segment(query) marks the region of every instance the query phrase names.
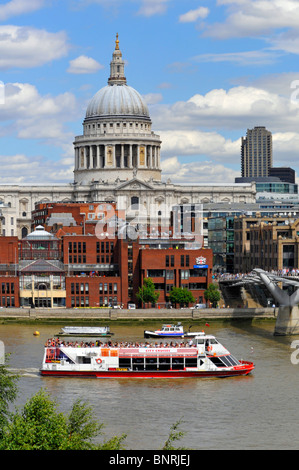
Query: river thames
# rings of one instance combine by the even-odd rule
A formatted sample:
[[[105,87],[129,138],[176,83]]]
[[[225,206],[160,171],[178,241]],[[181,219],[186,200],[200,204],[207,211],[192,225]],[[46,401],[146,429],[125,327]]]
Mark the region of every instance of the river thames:
[[[260,322],[253,325],[248,322],[236,321],[231,324],[212,323],[204,328],[207,333],[213,334],[239,359],[249,360],[255,362],[255,369],[250,376],[219,379],[119,379],[70,378],[40,377],[39,372],[46,340],[58,333],[61,325],[0,325],[0,339],[5,343],[5,352],[10,354],[9,367],[21,375],[18,382],[19,394],[14,406],[22,406],[25,401],[42,388],[46,389],[59,405],[59,411],[68,412],[75,399],[81,398],[91,405],[98,421],[105,424],[104,430],[106,439],[115,435],[128,434],[125,443],[127,450],[158,450],[162,448],[172,425],[181,419],[180,429],[186,433],[176,446],[197,450],[241,450],[298,449],[299,421],[299,366],[292,363],[291,356],[296,350],[291,347],[293,341],[299,340],[299,336],[283,337],[273,336],[274,322]],[[161,323],[148,325],[144,322],[135,326],[110,325],[114,341],[143,341],[143,330],[159,328]],[[36,329],[40,332],[39,336],[32,335]]]

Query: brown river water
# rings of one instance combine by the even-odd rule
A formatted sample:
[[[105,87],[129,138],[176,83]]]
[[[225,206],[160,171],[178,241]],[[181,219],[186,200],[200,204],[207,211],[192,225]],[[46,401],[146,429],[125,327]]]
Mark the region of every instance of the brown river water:
[[[0,340],[4,342],[6,353],[11,353],[9,367],[20,374],[18,385],[20,392],[14,406],[21,406],[34,394],[42,388],[46,389],[59,405],[60,411],[68,412],[74,400],[80,398],[90,404],[98,421],[105,424],[104,431],[107,438],[115,435],[128,434],[125,442],[127,450],[158,450],[162,448],[172,425],[181,419],[180,429],[187,434],[176,444],[193,450],[275,449],[299,449],[299,365],[292,364],[291,355],[294,351],[291,343],[299,337],[273,337],[274,322],[260,322],[253,325],[248,322],[236,321],[231,324],[210,323],[210,327],[204,326],[205,331],[215,335],[237,359],[252,360],[256,368],[250,376],[219,379],[184,379],[114,379],[41,377],[39,373],[45,341],[56,334],[62,325],[0,325]],[[144,322],[135,326],[110,325],[114,340],[142,341],[144,329],[157,329],[162,323],[148,325]],[[36,329],[40,332],[39,336],[32,335]],[[194,326],[193,330],[201,329]]]

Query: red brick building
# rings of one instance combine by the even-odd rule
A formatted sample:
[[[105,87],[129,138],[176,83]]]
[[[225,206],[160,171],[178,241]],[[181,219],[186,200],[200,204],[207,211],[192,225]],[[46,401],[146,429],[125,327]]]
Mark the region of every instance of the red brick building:
[[[20,307],[19,298],[19,280],[18,276],[12,276],[8,275],[6,276],[0,275],[0,293],[1,297],[0,306],[3,307]]]
[[[133,239],[119,235],[113,237],[105,225],[100,225],[100,230],[92,232],[68,235],[61,226],[55,235],[47,225],[44,230],[40,225],[30,234],[18,243],[17,237],[0,237],[0,287],[2,291],[1,306],[18,306],[18,305],[42,307],[65,307],[69,308],[109,306],[117,305],[126,308],[130,302],[138,304],[136,296],[146,277],[151,278],[159,295],[158,304],[165,307],[172,287],[186,287],[193,295],[197,303],[204,302],[204,292],[212,281],[212,249],[196,249],[189,240],[165,238],[158,232],[155,238],[143,232],[143,238]],[[116,215],[115,207],[111,207],[111,220]],[[106,222],[109,226],[109,217]],[[64,210],[65,204],[60,209]],[[81,223],[79,218],[76,223]]]
[[[180,287],[188,289],[193,295],[197,303],[204,303],[204,292],[212,281],[212,258],[213,260],[212,250],[208,249],[201,249],[197,250],[173,248],[159,249],[148,248],[140,250],[140,283],[142,286],[144,278],[150,277],[153,281],[157,290],[160,294],[158,302],[162,304],[166,302],[169,294],[173,287]]]
[[[99,240],[96,236],[88,235],[84,236],[63,236],[63,261],[68,271],[66,279],[67,307],[115,305],[122,305],[126,307],[129,302],[138,303],[136,293],[146,277],[152,278],[156,289],[160,294],[158,304],[165,305],[172,287],[184,287],[191,291],[198,304],[204,302],[204,292],[212,281],[212,251],[208,249],[186,249],[184,241],[168,240],[161,244],[159,239],[146,239],[134,241],[120,238]]]
[[[8,237],[0,237],[1,242],[0,245],[0,270],[1,272],[5,271],[5,265],[9,266],[14,265],[17,261],[18,263],[18,258],[19,242],[18,237],[13,237],[6,236]]]
[[[73,235],[95,234],[96,227],[98,224],[98,229],[107,232],[109,229],[106,222],[120,219],[124,220],[124,211],[118,210],[115,202],[82,203],[78,202],[64,202],[60,203],[41,203],[36,205],[32,215],[33,222],[32,227],[34,230],[38,225],[42,225],[49,232],[56,233],[60,230],[62,234]]]
[[[19,283],[18,270],[19,248],[19,242],[17,237],[0,237],[0,307],[19,307]]]

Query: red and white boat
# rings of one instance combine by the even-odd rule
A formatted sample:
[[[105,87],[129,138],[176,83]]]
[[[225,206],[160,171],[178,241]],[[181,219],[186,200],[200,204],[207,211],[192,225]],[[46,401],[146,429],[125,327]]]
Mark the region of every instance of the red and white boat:
[[[247,375],[253,371],[255,365],[251,362],[237,360],[230,353],[214,336],[202,333],[187,344],[183,343],[177,344],[170,343],[154,345],[148,343],[142,344],[134,343],[113,345],[110,341],[107,345],[89,344],[78,347],[73,345],[69,346],[64,343],[46,346],[42,366],[40,371],[43,376],[61,376],[65,377],[74,376],[104,378],[144,378],[225,377]]]

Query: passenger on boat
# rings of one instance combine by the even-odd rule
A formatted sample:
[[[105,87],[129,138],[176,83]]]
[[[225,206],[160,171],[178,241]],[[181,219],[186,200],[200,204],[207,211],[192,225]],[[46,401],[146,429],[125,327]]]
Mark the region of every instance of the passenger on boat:
[[[74,341],[68,341],[60,340],[58,336],[57,338],[47,339],[49,340],[45,343],[45,347],[76,347],[80,348],[95,347],[101,347],[108,348],[106,347],[121,348],[159,348],[173,348],[196,347],[192,340],[186,343],[182,341],[181,343],[176,342],[164,343],[163,342],[157,343],[158,342],[153,343],[145,342],[146,343],[130,342],[117,342],[117,341],[113,343],[110,341],[103,343],[102,341],[98,340],[94,342],[88,342],[80,341],[82,342]],[[206,343],[206,348],[209,346],[208,339]]]

